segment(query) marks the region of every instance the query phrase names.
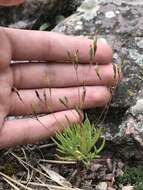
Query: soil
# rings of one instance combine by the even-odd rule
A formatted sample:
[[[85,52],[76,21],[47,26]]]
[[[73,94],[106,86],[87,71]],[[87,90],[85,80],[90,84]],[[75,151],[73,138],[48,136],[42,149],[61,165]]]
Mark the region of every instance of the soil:
[[[40,160],[48,160],[41,163],[49,169],[50,169],[55,171],[67,179],[74,186],[72,187],[77,187],[83,189],[91,190],[96,189],[96,185],[100,182],[107,182],[108,187],[112,187],[118,190],[121,185],[115,180],[119,175],[123,174],[123,168],[125,164],[120,158],[116,158],[112,153],[108,151],[103,153],[99,159],[92,160],[91,164],[87,169],[80,161],[75,164],[66,164],[50,163],[49,159],[53,161],[53,160],[57,159],[55,155],[57,149],[53,146],[48,148],[44,145],[40,144],[34,147],[30,145],[23,147],[17,147],[6,152],[1,150],[0,165],[0,171],[13,178],[18,180],[27,181],[28,170],[25,168],[29,168],[29,173],[33,172],[32,179],[27,182],[37,182],[37,177],[46,184],[46,183],[50,183],[48,182],[46,177],[40,174],[24,164],[24,166],[20,163],[16,157],[20,158],[35,168],[40,169],[39,164]],[[6,183],[4,181],[2,177],[0,177],[0,190],[11,190],[11,187]],[[31,186],[32,189],[42,190],[47,189],[42,187]],[[52,183],[54,182],[49,182]]]

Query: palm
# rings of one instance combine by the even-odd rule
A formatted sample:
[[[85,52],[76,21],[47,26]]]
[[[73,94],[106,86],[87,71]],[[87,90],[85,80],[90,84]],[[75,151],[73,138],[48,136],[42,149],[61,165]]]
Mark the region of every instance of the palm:
[[[11,99],[12,89],[11,91],[13,84],[13,78],[12,73],[10,68],[7,68],[3,70],[0,75],[0,88],[1,86],[0,91],[0,115],[1,115],[0,123],[1,127],[4,121],[4,119],[10,112],[10,105]]]

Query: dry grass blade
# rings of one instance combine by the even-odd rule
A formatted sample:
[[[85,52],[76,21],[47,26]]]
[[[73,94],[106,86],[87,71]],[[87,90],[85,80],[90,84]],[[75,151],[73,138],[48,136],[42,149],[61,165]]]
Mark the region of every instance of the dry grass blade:
[[[20,183],[19,181],[15,180],[12,178],[1,172],[0,171],[0,175],[5,178],[9,181],[12,182],[17,185],[23,189],[28,190],[32,190],[32,189]]]
[[[32,172],[31,174],[29,168],[25,166],[22,162],[20,162],[23,167],[27,170],[27,175],[26,179],[27,177],[27,182],[30,181],[32,177],[31,178],[32,174]],[[27,162],[27,158],[25,150],[22,148],[21,149],[24,155],[24,158]]]
[[[62,176],[57,173],[54,171],[49,169],[43,165],[41,164],[38,165],[41,167],[42,171],[43,170],[48,174],[52,181],[53,180],[54,181],[61,186],[65,187],[69,188],[67,187],[72,187],[72,184],[68,181]]]
[[[21,148],[22,152],[24,156],[24,158],[27,162],[28,159],[25,151],[24,148]]]
[[[3,177],[3,180],[7,182],[14,190],[20,190],[20,189],[7,179]]]
[[[10,154],[16,158],[22,165],[22,163],[27,166],[28,166],[35,171],[39,173],[43,176],[47,178],[49,181],[49,179],[53,181],[58,183],[59,182],[59,185],[56,185],[46,184],[40,180],[40,183],[30,182],[32,181],[28,182],[28,185],[32,186],[47,187],[48,189],[57,190],[81,190],[83,189],[74,188],[70,187],[73,186],[64,178],[57,173],[51,170],[47,170],[48,169],[45,166],[41,165],[43,170],[48,174],[46,174],[44,173],[38,169],[35,168],[28,163],[23,161],[21,158],[14,154],[15,153],[10,152]],[[21,183],[0,172],[0,176],[1,175],[10,181],[16,184],[22,188],[22,189],[29,190],[34,190],[29,187],[27,187],[24,185],[22,184],[26,184],[27,186],[27,181],[21,181]],[[54,180],[55,178],[53,177],[56,177],[56,181]],[[60,183],[59,179],[60,180],[62,181]],[[47,169],[45,170],[43,169]],[[49,172],[46,172],[47,171]]]
[[[54,185],[48,184],[43,183],[45,184],[41,183],[30,182],[29,185],[39,187],[46,187],[51,190],[81,190],[83,189],[76,188],[72,188],[68,187],[70,188],[66,187]],[[21,182],[24,184],[27,182],[23,181]]]
[[[24,161],[19,157],[13,153],[11,151],[10,153],[11,155],[16,158],[19,162],[24,164],[28,166],[35,171],[40,174],[49,179],[49,176],[44,173],[41,171],[35,168],[30,164]]]
[[[55,144],[53,143],[48,143],[50,144],[46,144],[40,145],[37,147],[40,149],[49,148],[55,146]]]
[[[78,162],[74,161],[60,160],[48,160],[40,159],[39,162],[47,163],[52,164],[75,164]]]

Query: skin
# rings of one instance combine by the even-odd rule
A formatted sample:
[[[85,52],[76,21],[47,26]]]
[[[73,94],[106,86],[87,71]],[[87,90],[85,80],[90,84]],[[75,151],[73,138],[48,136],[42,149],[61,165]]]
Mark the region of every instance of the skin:
[[[25,2],[25,0],[0,0],[0,5],[3,6],[11,6],[20,5],[20,4]]]
[[[74,108],[78,103],[79,105],[83,95],[83,82],[85,85],[86,93],[84,103],[82,103],[82,109],[83,109],[106,105],[110,99],[111,95],[108,87],[116,85],[120,79],[118,75],[114,79],[114,73],[112,63],[112,50],[108,44],[104,41],[98,41],[96,54],[92,64],[89,68],[89,48],[93,41],[83,37],[78,37],[68,36],[52,32],[32,31],[4,28],[0,27],[0,32],[0,110],[0,123],[1,127],[0,132],[0,149],[20,144],[33,143],[39,140],[47,138],[64,128],[69,126],[68,119],[72,123],[79,122],[81,121],[81,117]],[[67,53],[68,50],[73,55],[77,49],[79,50],[80,62],[78,69],[78,79],[73,65],[69,60]],[[38,117],[39,121],[28,116],[34,112],[32,112],[31,104],[37,108],[37,113],[45,113],[46,115]],[[5,118],[10,115],[14,116],[21,115],[26,115],[26,118],[20,119],[6,120]],[[58,99],[66,96],[68,100],[68,109]],[[95,68],[95,63],[99,63],[99,70],[102,80],[100,80],[96,73]],[[45,92],[48,106],[42,102],[44,99],[43,93]],[[13,87],[17,88],[20,99],[15,91],[11,91]],[[35,90],[37,90],[42,100],[39,100],[36,95]],[[12,65],[12,61],[18,61]],[[36,60],[35,63],[29,61]],[[23,62],[28,60],[29,62]]]

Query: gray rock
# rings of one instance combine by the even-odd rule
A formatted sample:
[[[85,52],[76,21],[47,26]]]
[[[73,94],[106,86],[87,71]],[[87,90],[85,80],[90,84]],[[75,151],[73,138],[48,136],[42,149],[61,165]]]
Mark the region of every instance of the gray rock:
[[[85,0],[75,13],[56,26],[53,31],[60,32],[68,34],[77,35],[81,35],[94,36],[98,30],[98,36],[101,37],[106,38],[113,47],[114,51],[113,59],[116,64],[121,63],[121,51],[125,58],[123,66],[123,73],[124,77],[122,81],[116,88],[115,95],[111,104],[105,121],[102,125],[106,128],[106,138],[108,142],[112,142],[109,147],[111,148],[111,144],[112,144],[112,151],[114,151],[121,156],[128,158],[132,157],[141,158],[142,160],[143,152],[142,148],[143,146],[143,78],[143,57],[142,53],[143,45],[143,0],[122,0],[118,1],[114,0]],[[97,120],[97,111],[93,110],[88,113],[94,121]]]
[[[108,190],[117,190],[115,188],[109,187],[108,186]]]
[[[132,186],[126,186],[122,187],[122,190],[134,190],[134,187]]]
[[[105,13],[105,17],[107,18],[111,18],[115,17],[115,13],[113,11],[109,11]]]
[[[139,48],[143,49],[143,37],[137,37],[135,38],[136,42],[136,43]]]
[[[96,186],[96,190],[107,190],[107,183],[105,182],[101,182]]]
[[[69,13],[76,9],[78,5],[83,1],[81,0],[77,0],[79,1],[73,0],[66,1],[62,0],[35,0],[25,0],[25,3],[22,4],[18,6],[6,7],[0,6],[0,16],[1,20],[0,21],[0,25],[4,26],[8,26],[16,28],[32,28],[33,24],[37,22],[40,18],[41,17],[46,18],[47,22],[49,21],[52,22],[54,18],[60,14],[64,13],[68,15],[69,15]]]

